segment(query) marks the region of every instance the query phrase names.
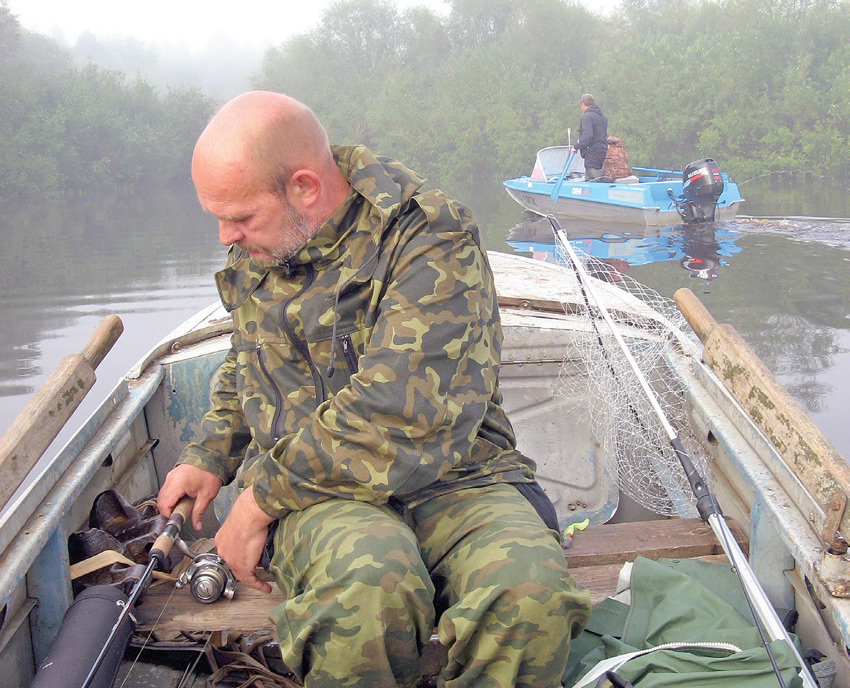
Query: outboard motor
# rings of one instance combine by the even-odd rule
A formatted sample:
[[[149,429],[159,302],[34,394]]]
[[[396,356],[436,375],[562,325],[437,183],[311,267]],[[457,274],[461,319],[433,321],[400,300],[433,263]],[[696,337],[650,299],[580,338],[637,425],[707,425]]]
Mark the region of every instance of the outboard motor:
[[[716,205],[724,187],[724,183],[719,166],[713,159],[707,158],[690,163],[683,171],[683,190],[681,199],[672,198],[685,223],[714,221]],[[673,197],[672,191],[668,190],[669,195]]]

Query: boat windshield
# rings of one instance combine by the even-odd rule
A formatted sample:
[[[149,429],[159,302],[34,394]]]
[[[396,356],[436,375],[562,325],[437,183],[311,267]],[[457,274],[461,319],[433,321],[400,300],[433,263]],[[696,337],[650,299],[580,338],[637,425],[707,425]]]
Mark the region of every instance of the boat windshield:
[[[568,159],[571,148],[570,146],[551,146],[539,150],[531,176],[531,180],[544,182],[552,177],[556,177],[560,175]],[[584,167],[583,160],[580,155],[575,155],[570,166],[570,172],[584,172]]]

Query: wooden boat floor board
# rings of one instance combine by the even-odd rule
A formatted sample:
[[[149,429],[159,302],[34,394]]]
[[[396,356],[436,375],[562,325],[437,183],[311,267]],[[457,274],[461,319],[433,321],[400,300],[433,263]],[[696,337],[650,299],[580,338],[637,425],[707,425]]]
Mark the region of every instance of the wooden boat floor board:
[[[573,547],[563,550],[577,583],[589,588],[593,605],[614,593],[618,575],[622,564],[639,556],[650,558],[697,558],[726,561],[711,529],[698,518],[661,520],[649,522],[593,525],[575,535]],[[223,630],[250,632],[273,628],[267,614],[275,606],[284,600],[278,589],[267,595],[239,584],[233,601],[220,600],[211,604],[201,604],[194,599],[187,587],[176,591],[171,584],[151,585],[136,612],[139,632],[147,632],[151,630],[197,632]],[[747,541],[742,532],[730,523],[737,541],[743,550],[747,550]]]
[[[720,554],[724,553],[710,527],[698,518],[688,518],[591,525],[574,536],[572,547],[564,551],[570,568],[607,564],[621,564],[640,556],[652,559],[667,558],[688,558]],[[728,524],[741,548],[747,552],[747,539],[736,525],[730,522]]]

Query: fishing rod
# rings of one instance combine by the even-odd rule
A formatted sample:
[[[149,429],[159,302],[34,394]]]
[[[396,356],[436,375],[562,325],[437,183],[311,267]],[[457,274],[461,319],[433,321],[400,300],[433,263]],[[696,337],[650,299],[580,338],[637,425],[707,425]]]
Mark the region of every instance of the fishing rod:
[[[566,234],[555,216],[549,214],[548,219],[556,236],[563,246],[579,279],[579,285],[587,307],[588,294],[592,297],[597,310],[608,325],[619,347],[624,355],[653,411],[668,437],[670,445],[686,476],[696,500],[696,508],[701,518],[710,526],[736,573],[763,644],[780,686],[786,686],[764,634],[765,627],[772,641],[782,640],[787,643],[801,667],[800,676],[805,688],[818,688],[818,684],[811,675],[808,665],[801,656],[731,532],[723,517],[718,503],[688,455],[675,429],[671,424],[659,403],[657,397],[619,332],[609,312],[595,292],[589,276],[577,256]],[[588,311],[589,315],[599,338],[596,320]]]
[[[183,497],[176,505],[162,533],[155,541],[149,553],[149,562],[142,575],[132,591],[93,665],[90,670],[81,688],[89,688],[117,635],[119,630],[130,614],[136,603],[152,579],[154,570],[161,570],[179,535],[182,526],[190,516],[194,500],[188,497]]]

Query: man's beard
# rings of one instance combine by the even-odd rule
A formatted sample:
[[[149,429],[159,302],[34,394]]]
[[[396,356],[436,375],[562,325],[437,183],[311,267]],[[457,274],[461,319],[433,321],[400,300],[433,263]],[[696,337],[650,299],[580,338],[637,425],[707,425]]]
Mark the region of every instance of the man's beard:
[[[252,250],[262,252],[264,256],[252,257],[253,262],[264,269],[273,267],[294,256],[318,230],[322,222],[309,219],[295,211],[289,203],[284,200],[286,207],[286,222],[279,230],[279,244],[271,249],[264,249],[237,241],[237,246],[244,251]]]

